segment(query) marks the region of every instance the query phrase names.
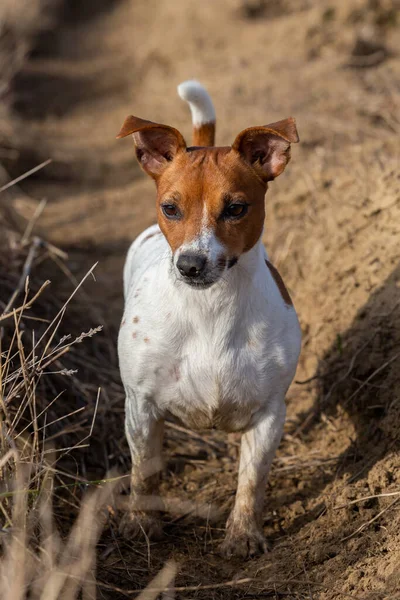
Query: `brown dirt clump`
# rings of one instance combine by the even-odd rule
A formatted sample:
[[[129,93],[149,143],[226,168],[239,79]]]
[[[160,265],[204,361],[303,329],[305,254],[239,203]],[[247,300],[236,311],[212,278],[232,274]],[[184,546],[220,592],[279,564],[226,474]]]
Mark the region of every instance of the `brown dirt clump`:
[[[50,241],[69,253],[68,267],[76,278],[98,260],[97,277],[86,290],[114,339],[122,307],[121,275],[124,255],[131,239],[155,219],[153,187],[135,165],[131,144],[114,139],[127,113],[173,125],[190,138],[190,115],[175,93],[177,83],[193,76],[206,83],[217,109],[217,143],[228,145],[242,128],[295,115],[301,139],[286,173],[268,190],[265,240],[273,263],[279,268],[299,314],[303,332],[303,348],[296,381],[289,390],[287,427],[266,492],[265,531],[273,546],[269,554],[251,562],[224,562],[214,553],[235,493],[238,440],[218,433],[194,435],[171,424],[166,441],[167,465],[162,484],[166,498],[218,506],[221,512],[214,521],[172,511],[165,516],[166,539],[156,544],[119,539],[113,516],[98,546],[98,597],[129,598],[148,583],[170,558],[178,563],[175,580],[176,598],[294,598],[374,600],[399,597],[400,531],[400,368],[400,197],[399,142],[400,114],[399,7],[397,1],[248,2],[233,0],[212,2],[100,1],[96,10],[86,12],[77,5],[60,14],[59,28],[38,40],[38,49],[16,78],[12,100],[14,137],[21,145],[20,158],[3,161],[13,176],[51,156],[54,163],[21,185],[25,195],[16,201],[23,214],[31,214],[37,201],[47,197],[48,205],[38,223]],[[103,435],[93,472],[106,471],[113,463],[124,469],[130,460],[122,431],[122,400],[120,387],[104,383],[105,394],[118,400],[103,407],[103,418],[112,415],[110,435]]]

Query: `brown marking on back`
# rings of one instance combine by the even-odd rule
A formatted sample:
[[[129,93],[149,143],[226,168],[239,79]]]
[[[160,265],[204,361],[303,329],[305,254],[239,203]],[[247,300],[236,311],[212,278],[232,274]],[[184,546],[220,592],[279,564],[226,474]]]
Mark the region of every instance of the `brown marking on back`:
[[[133,319],[133,323],[138,323],[139,321],[139,317],[137,316],[136,315]]]
[[[145,343],[149,343],[149,341],[150,341],[148,337],[145,337],[144,340]]]
[[[274,280],[286,305],[293,306],[293,303],[285,285],[277,269],[266,259],[266,264],[269,269]]]
[[[201,124],[199,127],[193,127],[193,146],[204,147],[214,146],[215,138],[215,122]]]

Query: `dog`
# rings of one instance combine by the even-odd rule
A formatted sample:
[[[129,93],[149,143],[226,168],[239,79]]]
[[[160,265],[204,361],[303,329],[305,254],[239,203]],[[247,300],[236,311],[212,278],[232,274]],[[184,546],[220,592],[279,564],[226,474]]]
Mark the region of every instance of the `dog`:
[[[242,432],[238,484],[234,507],[227,521],[225,538],[220,548],[224,556],[250,557],[268,550],[262,527],[263,502],[268,472],[282,435],[285,418],[285,395],[294,376],[300,352],[301,334],[298,319],[289,294],[278,272],[269,260],[262,242],[265,213],[264,201],[269,182],[282,173],[290,159],[290,145],[299,141],[295,120],[290,118],[263,126],[250,127],[238,134],[231,147],[214,147],[215,111],[208,92],[197,81],[187,81],[178,86],[178,93],[190,106],[193,124],[193,145],[188,148],[181,133],[172,127],[131,116],[127,117],[117,138],[132,135],[137,159],[143,170],[154,179],[157,190],[157,224],[142,232],[130,247],[124,268],[124,287],[125,307],[118,340],[119,364],[126,395],[126,434],[132,458],[131,507],[121,520],[121,531],[128,537],[142,531],[156,538],[162,529],[158,516],[137,510],[137,498],[157,493],[158,473],[147,476],[149,469],[158,470],[161,460],[164,420],[172,416],[191,429],[219,428],[225,432]]]

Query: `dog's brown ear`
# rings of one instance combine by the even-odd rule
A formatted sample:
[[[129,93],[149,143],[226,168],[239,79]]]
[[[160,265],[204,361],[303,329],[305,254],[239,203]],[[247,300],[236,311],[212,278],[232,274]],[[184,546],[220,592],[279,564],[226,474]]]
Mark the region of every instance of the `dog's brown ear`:
[[[164,125],[155,123],[132,116],[128,116],[125,121],[116,139],[125,137],[132,134],[135,145],[137,159],[144,170],[152,177],[156,179],[174,158],[179,151],[186,149],[186,144],[184,139],[179,131],[171,127]]]
[[[281,121],[263,126],[253,127],[243,130],[236,138],[232,148],[241,154],[245,161],[249,163],[255,170],[261,179],[266,182],[272,180],[282,173],[290,159],[290,144],[299,142],[299,139],[294,118],[289,118]]]

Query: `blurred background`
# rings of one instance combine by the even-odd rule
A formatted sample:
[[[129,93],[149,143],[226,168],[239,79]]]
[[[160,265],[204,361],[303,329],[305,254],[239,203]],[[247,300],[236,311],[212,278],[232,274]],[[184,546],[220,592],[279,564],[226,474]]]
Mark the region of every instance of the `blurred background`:
[[[87,281],[82,305],[73,307],[68,327],[77,332],[102,324],[104,331],[73,359],[80,369],[68,392],[71,406],[94,406],[98,384],[103,389],[95,443],[102,450],[85,458],[83,476],[102,473],[115,463],[127,470],[130,462],[122,436],[123,396],[118,377],[115,344],[122,308],[122,264],[131,239],[156,219],[154,185],[137,167],[131,141],[114,139],[127,114],[175,126],[190,141],[191,125],[189,109],[177,96],[176,85],[192,77],[205,84],[214,101],[217,115],[217,145],[229,145],[241,129],[294,116],[302,143],[292,148],[292,161],[283,175],[271,185],[266,200],[265,242],[290,291],[300,317],[303,333],[303,350],[296,382],[289,391],[287,431],[269,485],[265,529],[274,544],[272,554],[248,565],[224,565],[210,552],[221,533],[222,519],[214,530],[192,521],[171,521],[168,545],[154,546],[150,563],[144,546],[129,548],[108,529],[106,547],[119,547],[120,563],[113,552],[99,554],[102,580],[129,589],[142,587],[171,554],[183,561],[178,585],[217,584],[239,574],[256,579],[254,586],[182,594],[181,598],[269,598],[272,578],[285,583],[275,588],[276,598],[399,598],[400,512],[383,493],[399,492],[400,372],[399,368],[400,218],[400,3],[396,0],[167,0],[2,0],[0,7],[0,188],[50,158],[53,162],[0,193],[0,232],[3,242],[0,293],[0,311],[4,311],[21,274],[32,235],[39,236],[54,259],[36,257],[31,275],[33,291],[51,277],[53,289],[36,316],[45,317],[97,260],[96,281]],[[204,502],[217,502],[228,513],[235,487],[237,442],[206,433],[203,441],[176,433],[167,439],[170,474],[163,492],[194,498],[203,490]],[[125,567],[134,558],[139,567],[132,576]],[[51,398],[64,385],[55,381]],[[374,499],[352,504],[355,499],[369,496]],[[111,427],[115,439],[110,443],[107,427]]]

